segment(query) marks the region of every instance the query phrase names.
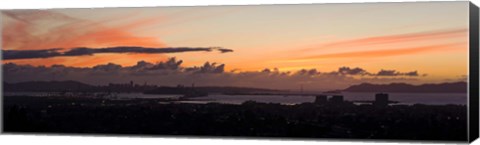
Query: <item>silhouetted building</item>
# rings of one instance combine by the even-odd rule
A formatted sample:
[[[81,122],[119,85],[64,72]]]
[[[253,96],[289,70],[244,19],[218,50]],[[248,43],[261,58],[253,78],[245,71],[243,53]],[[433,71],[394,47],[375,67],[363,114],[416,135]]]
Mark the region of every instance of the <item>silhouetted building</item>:
[[[388,106],[389,101],[388,96],[388,94],[384,93],[379,93],[375,95],[375,102],[373,104],[376,106],[380,107],[384,107]]]
[[[343,103],[344,99],[342,95],[336,95],[332,96],[329,100],[329,102],[334,103]]]
[[[327,102],[327,96],[325,95],[317,95],[315,98],[315,104],[326,104]]]

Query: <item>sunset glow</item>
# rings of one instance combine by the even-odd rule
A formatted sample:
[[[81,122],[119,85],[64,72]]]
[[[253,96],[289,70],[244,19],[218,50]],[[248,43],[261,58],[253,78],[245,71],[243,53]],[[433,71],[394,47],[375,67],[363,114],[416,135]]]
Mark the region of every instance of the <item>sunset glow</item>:
[[[198,7],[128,8],[120,10],[114,9],[70,9],[34,10],[12,10],[2,11],[2,50],[41,50],[61,48],[58,53],[64,53],[76,48],[139,47],[157,48],[198,47],[206,48],[217,47],[228,49],[228,53],[214,51],[170,53],[108,52],[81,54],[83,55],[43,56],[38,58],[4,59],[2,64],[13,63],[21,65],[43,66],[62,65],[72,67],[92,67],[103,64],[112,63],[125,67],[135,65],[140,61],[152,63],[162,62],[174,57],[183,61],[182,66],[187,67],[202,65],[206,62],[225,64],[225,71],[235,73],[272,69],[276,68],[280,71],[298,71],[304,69],[315,69],[322,72],[336,71],[339,67],[360,67],[369,72],[377,72],[383,70],[395,70],[399,72],[410,72],[417,71],[421,76],[409,79],[415,84],[437,82],[448,80],[463,80],[467,74],[468,38],[468,20],[464,3],[446,2],[432,3],[333,4],[325,5],[250,6]],[[286,7],[290,11],[283,11]],[[424,7],[431,8],[426,11]]]

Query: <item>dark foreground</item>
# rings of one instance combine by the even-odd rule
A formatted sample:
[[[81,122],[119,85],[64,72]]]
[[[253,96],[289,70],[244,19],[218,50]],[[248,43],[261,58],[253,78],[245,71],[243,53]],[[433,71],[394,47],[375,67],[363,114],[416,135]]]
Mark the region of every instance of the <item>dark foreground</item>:
[[[16,132],[45,133],[83,133],[106,134],[165,135],[214,136],[261,137],[314,138],[382,139],[413,140],[466,141],[467,125],[466,106],[460,105],[429,106],[425,105],[401,106],[391,106],[384,108],[380,108],[368,105],[357,106],[352,104],[320,105],[308,103],[290,106],[249,102],[239,105],[213,104],[175,104],[171,103],[163,104],[165,100],[154,99],[132,100],[110,100],[82,98],[12,97],[6,96],[4,100],[4,131],[12,133]]]

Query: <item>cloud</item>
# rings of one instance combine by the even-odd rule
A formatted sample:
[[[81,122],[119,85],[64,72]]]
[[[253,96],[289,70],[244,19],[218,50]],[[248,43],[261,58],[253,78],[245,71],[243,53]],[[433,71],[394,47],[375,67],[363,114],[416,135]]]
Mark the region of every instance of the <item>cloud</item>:
[[[225,64],[221,64],[219,65],[216,63],[205,62],[203,66],[197,67],[191,67],[184,69],[188,72],[201,73],[222,73],[224,72]]]
[[[146,63],[140,63],[140,62],[135,66],[133,67],[139,67],[139,65],[144,66],[146,66],[145,69],[154,70],[178,70],[183,62],[184,61],[180,60],[177,61],[175,57],[173,58],[171,58],[165,62],[160,62],[154,65],[150,65],[150,67],[147,66],[150,64]]]
[[[160,15],[144,16],[136,11],[126,11],[120,15],[113,15],[105,13],[96,14],[102,19],[90,19],[78,17],[81,15],[86,16],[94,14],[91,10],[80,10],[74,15],[55,10],[2,10],[0,13],[2,21],[1,27],[2,31],[1,37],[2,41],[1,48],[5,50],[37,50],[53,48],[65,48],[67,49],[79,47],[97,48],[102,47],[129,46],[154,47],[169,47],[163,41],[161,36],[152,36],[141,33],[148,28],[162,23],[170,19]],[[30,60],[26,59],[10,61],[9,62],[28,64],[42,65],[46,64],[51,65],[57,63],[81,66],[91,66],[102,63],[106,63],[110,60],[118,60],[119,55],[110,55],[107,57],[91,57],[91,59],[73,59],[64,57],[60,57],[52,59],[36,59]],[[161,54],[135,54],[125,57],[121,57],[124,62],[134,62],[141,58],[150,61],[159,58],[167,58],[168,56]]]
[[[468,29],[464,28],[460,28],[456,29],[449,29],[445,30],[431,31],[412,33],[399,34],[367,37],[355,39],[346,40],[323,44],[317,47],[313,48],[302,49],[301,51],[305,51],[323,49],[346,47],[370,46],[375,45],[393,44],[404,43],[415,42],[429,40],[439,40],[448,38],[448,39],[457,37],[458,38],[466,37],[468,33]]]
[[[233,50],[224,48],[214,47],[205,48],[199,47],[192,48],[188,47],[181,47],[175,48],[171,47],[167,48],[152,48],[138,47],[121,46],[117,47],[97,48],[88,48],[84,47],[80,48],[74,48],[64,52],[61,52],[61,49],[32,50],[2,50],[4,56],[4,60],[25,59],[43,58],[47,58],[63,56],[75,56],[92,55],[100,53],[139,53],[152,54],[171,53],[194,52],[200,52],[202,51],[207,52],[214,51],[218,51],[222,53],[233,52]]]
[[[417,71],[405,72],[399,72],[395,70],[383,70],[383,69],[379,71],[376,75],[379,76],[419,76],[418,72]]]
[[[22,59],[41,58],[46,58],[59,56],[63,55],[58,51],[62,49],[48,49],[44,50],[2,50],[3,58],[5,60],[18,59]]]
[[[361,68],[357,67],[353,68],[347,67],[341,67],[338,69],[338,73],[342,74],[351,75],[363,75],[370,74],[367,71]]]
[[[109,72],[116,71],[122,69],[122,67],[123,66],[112,63],[109,63],[107,64],[103,64],[95,66],[91,69],[96,70]]]
[[[377,74],[379,76],[395,76],[399,74],[399,73],[394,70],[382,70],[384,69],[380,70]]]
[[[374,50],[360,51],[348,52],[334,53],[317,55],[305,57],[297,59],[293,59],[298,61],[307,60],[313,60],[329,58],[365,58],[386,57],[396,56],[407,55],[418,54],[430,52],[439,52],[451,50],[461,50],[463,49],[458,49],[458,46],[462,46],[466,44],[467,43],[453,43],[449,44],[434,45],[417,47],[402,48],[394,49]]]
[[[345,88],[351,85],[365,82],[378,83],[388,83],[395,82],[416,83],[420,76],[417,71],[405,72],[384,69],[377,73],[372,73],[362,68],[356,67],[341,67],[336,71],[330,72],[322,71],[315,69],[301,69],[297,71],[281,71],[275,68],[268,68],[256,71],[225,71],[226,64],[211,62],[207,62],[198,66],[183,66],[183,61],[175,58],[171,58],[167,60],[155,63],[140,61],[136,64],[131,66],[123,66],[112,63],[103,64],[90,67],[75,67],[60,65],[53,65],[49,67],[42,66],[20,65],[13,63],[9,63],[3,64],[4,75],[3,79],[7,82],[38,81],[63,80],[73,80],[98,85],[104,85],[110,83],[123,83],[132,81],[136,82],[161,85],[174,86],[181,84],[186,85],[194,83],[203,86],[228,86],[253,87],[279,89],[288,89],[295,90],[299,88],[299,85],[303,85],[305,90],[319,91]]]
[[[369,72],[366,70],[362,68],[358,67],[348,67],[345,66],[338,68],[338,70],[333,72],[330,72],[331,74],[340,75],[354,76],[369,77],[395,77],[399,76],[404,77],[413,77],[426,76],[426,74],[420,75],[419,75],[418,71],[401,72],[396,70],[388,69],[382,69],[376,73]]]
[[[409,72],[403,73],[403,75],[410,76],[419,76],[419,75],[417,71],[413,71]],[[422,75],[425,76],[426,76],[426,74]]]
[[[231,49],[220,48],[216,49],[223,53],[233,52],[233,50]]]
[[[121,17],[115,18],[105,18],[101,21],[95,21],[76,18],[59,12],[47,10],[7,10],[1,12],[3,20],[2,27],[2,48],[19,50],[34,49],[57,48],[71,48],[83,46],[88,47],[108,47],[121,45],[126,46],[161,47],[165,47],[165,44],[157,37],[138,36],[132,33],[132,30],[151,25],[164,20],[163,18],[156,17],[144,18],[133,21],[121,21],[128,18],[132,15],[127,13]],[[106,22],[110,23],[115,22],[120,22],[115,25],[107,25]]]

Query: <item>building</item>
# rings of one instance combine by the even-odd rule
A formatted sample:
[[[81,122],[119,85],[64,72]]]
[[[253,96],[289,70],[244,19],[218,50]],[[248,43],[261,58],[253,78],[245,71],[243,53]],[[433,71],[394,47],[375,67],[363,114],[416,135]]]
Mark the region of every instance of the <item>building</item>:
[[[344,97],[341,95],[336,95],[332,96],[329,100],[330,103],[343,103],[344,101]]]
[[[318,104],[326,104],[327,102],[327,96],[325,95],[317,95],[315,98],[315,102],[313,103]]]
[[[380,107],[384,107],[388,106],[389,102],[389,98],[388,94],[384,93],[379,93],[375,95],[375,100],[373,104],[374,105]]]

